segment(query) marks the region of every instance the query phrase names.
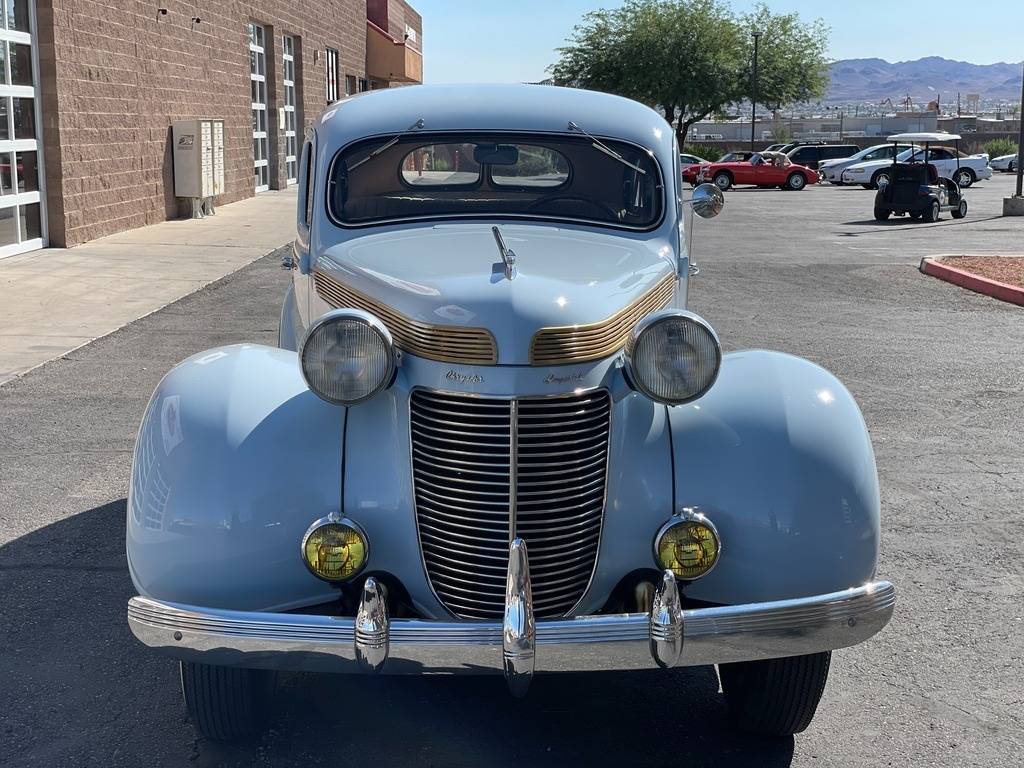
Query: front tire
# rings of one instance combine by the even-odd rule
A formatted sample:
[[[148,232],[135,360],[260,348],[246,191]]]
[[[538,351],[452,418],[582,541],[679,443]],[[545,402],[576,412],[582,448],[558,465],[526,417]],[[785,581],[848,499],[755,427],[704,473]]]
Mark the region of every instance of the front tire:
[[[713,178],[713,182],[718,188],[724,192],[731,188],[733,181],[731,175],[726,172],[718,172]]]
[[[216,666],[180,661],[181,684],[183,696],[189,716],[196,730],[206,738],[228,742],[251,738],[259,733],[266,722],[276,684],[276,674],[271,671]]]
[[[795,191],[801,191],[806,185],[807,181],[803,174],[798,172],[794,172],[787,179],[786,185],[788,189]]]
[[[871,180],[871,187],[876,188],[889,184],[891,181],[891,175],[889,171],[883,170],[878,170],[873,176]]]
[[[953,209],[951,212],[952,217],[956,219],[962,219],[966,217],[968,208],[967,201],[962,198],[957,208]]]
[[[801,656],[719,665],[719,676],[731,719],[736,726],[744,730],[768,736],[788,736],[804,731],[812,721],[826,685],[831,655],[831,651]]]

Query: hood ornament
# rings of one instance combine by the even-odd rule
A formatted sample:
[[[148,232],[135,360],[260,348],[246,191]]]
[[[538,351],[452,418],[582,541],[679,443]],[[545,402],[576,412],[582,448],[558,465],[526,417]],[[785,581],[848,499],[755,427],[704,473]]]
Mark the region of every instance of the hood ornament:
[[[511,280],[517,275],[516,264],[516,255],[511,249],[507,248],[499,229],[497,226],[492,226],[492,232],[504,265],[504,273],[507,279]]]

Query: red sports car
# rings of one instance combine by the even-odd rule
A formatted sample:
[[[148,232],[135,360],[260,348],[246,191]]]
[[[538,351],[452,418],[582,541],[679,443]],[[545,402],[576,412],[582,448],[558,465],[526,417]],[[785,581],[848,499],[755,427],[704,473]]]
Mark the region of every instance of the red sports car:
[[[682,175],[683,181],[695,186],[697,183],[697,177],[702,166],[711,165],[706,160],[699,164],[687,164],[682,167]],[[718,159],[715,163],[740,162],[749,160],[755,153],[748,151],[736,151],[727,153]]]
[[[806,185],[818,183],[819,175],[817,171],[810,168],[792,163],[787,156],[780,153],[763,152],[752,154],[748,159],[726,160],[727,156],[718,162],[686,168],[682,177],[689,182],[690,169],[697,169],[692,174],[694,184],[710,181],[724,191],[735,185],[752,185],[760,187],[776,187],[792,190],[802,190]]]

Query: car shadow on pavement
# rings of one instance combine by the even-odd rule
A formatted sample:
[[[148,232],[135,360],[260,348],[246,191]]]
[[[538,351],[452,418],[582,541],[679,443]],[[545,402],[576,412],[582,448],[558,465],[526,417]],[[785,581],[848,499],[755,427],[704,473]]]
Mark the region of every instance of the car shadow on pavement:
[[[256,743],[230,746],[198,739],[184,713],[176,663],[141,646],[131,635],[125,619],[126,600],[134,593],[124,553],[125,500],[121,499],[76,514],[0,546],[0,617],[0,678],[10,694],[0,730],[0,764],[7,766],[54,764],[246,766],[251,765],[305,766],[326,760],[329,764],[421,765],[642,766],[790,766],[794,739],[764,740],[731,730],[714,668],[537,676],[526,699],[511,699],[501,677],[372,677],[337,675],[283,674],[269,729]]]
[[[1003,218],[1001,215],[978,218],[968,217],[964,219],[956,220],[949,217],[941,218],[935,222],[926,222],[919,219],[913,219],[908,216],[891,218],[885,221],[879,221],[872,218],[868,219],[840,222],[845,226],[865,226],[881,228],[912,225],[916,227],[951,226],[962,226],[974,223],[981,223]]]

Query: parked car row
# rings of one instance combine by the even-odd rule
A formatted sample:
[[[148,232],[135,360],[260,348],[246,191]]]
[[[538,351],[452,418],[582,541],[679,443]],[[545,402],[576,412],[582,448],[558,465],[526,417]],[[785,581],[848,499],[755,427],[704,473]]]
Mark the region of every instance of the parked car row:
[[[797,190],[820,181],[838,185],[860,185],[868,189],[875,189],[891,181],[893,163],[932,163],[941,177],[952,179],[961,188],[969,188],[977,181],[991,178],[994,170],[1012,172],[1016,170],[1017,155],[1006,155],[990,160],[986,153],[968,154],[956,148],[943,146],[930,146],[927,151],[904,143],[885,143],[861,149],[851,144],[829,144],[809,142],[793,142],[786,144],[774,144],[760,152],[745,151],[729,152],[713,163],[691,154],[680,154],[683,180],[693,185],[709,180],[724,191],[735,185],[749,185]]]

